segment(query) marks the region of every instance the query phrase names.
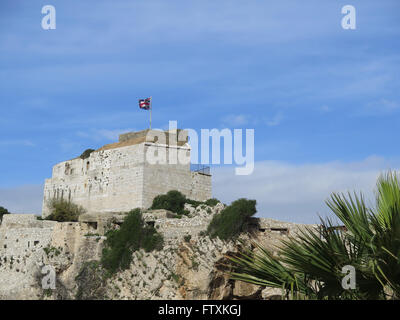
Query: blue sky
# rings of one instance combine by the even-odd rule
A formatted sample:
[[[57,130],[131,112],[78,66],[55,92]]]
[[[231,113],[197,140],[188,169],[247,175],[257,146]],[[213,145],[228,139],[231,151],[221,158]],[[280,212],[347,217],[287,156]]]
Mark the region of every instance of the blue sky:
[[[137,99],[153,95],[153,126],[166,127],[169,120],[177,120],[181,128],[254,128],[256,170],[253,176],[238,180],[228,168],[214,168],[214,194],[228,202],[241,195],[257,198],[260,215],[286,220],[313,222],[329,192],[353,189],[371,190],[378,172],[399,166],[398,127],[400,116],[400,1],[338,1],[324,0],[306,1],[166,0],[128,1],[23,1],[13,0],[0,3],[0,204],[20,212],[40,212],[41,190],[44,179],[51,176],[51,167],[58,162],[75,157],[88,148],[97,148],[116,139],[119,132],[144,129],[148,124],[148,113],[137,108]],[[344,30],[341,26],[341,7],[347,4],[354,5],[357,15],[357,30]],[[57,29],[44,31],[41,27],[41,7],[48,4],[56,7]],[[318,185],[295,198],[296,189],[308,189],[316,181]],[[235,188],[226,190],[226,181]]]

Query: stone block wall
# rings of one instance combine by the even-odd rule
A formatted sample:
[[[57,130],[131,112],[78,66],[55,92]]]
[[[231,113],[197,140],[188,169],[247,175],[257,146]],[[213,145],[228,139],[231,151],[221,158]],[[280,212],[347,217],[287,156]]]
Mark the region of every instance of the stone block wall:
[[[37,219],[37,216],[29,214],[11,214],[4,215],[3,220],[0,226],[0,299],[7,298],[21,298],[20,293],[24,291],[23,296],[27,298],[31,297],[36,299],[34,286],[37,286],[37,281],[35,277],[40,271],[39,266],[44,260],[44,253],[43,249],[49,246],[51,240],[54,227],[57,223],[50,221],[41,221]]]
[[[144,161],[143,144],[138,144],[115,149],[103,150],[91,153],[89,158],[83,160],[79,158],[63,162],[55,166],[53,170],[53,178],[46,180],[44,191],[43,210],[43,216],[49,215],[48,201],[53,198],[70,200],[82,206],[89,212],[107,212],[126,211],[136,207],[142,207]]]
[[[83,264],[88,261],[101,259],[102,238],[84,236],[90,233],[90,224],[77,222],[65,222],[61,223],[53,221],[39,220],[37,216],[29,214],[10,214],[4,216],[0,226],[0,299],[39,299],[42,295],[41,281],[43,277],[42,270],[43,266],[49,265],[55,268],[58,279],[71,291],[75,285],[74,279]],[[62,287],[58,281],[58,287]]]
[[[158,162],[153,164],[153,163],[146,162],[144,166],[143,198],[144,200],[143,207],[147,208],[151,206],[153,200],[157,195],[164,194],[171,190],[177,190],[188,196],[190,195],[191,189],[190,163],[184,164],[179,162],[178,159],[186,157],[190,160],[190,148],[186,147],[166,146],[162,146],[155,144],[146,144],[145,149],[146,154],[158,154],[160,162],[163,157],[167,160],[166,164]],[[170,157],[175,160],[170,161]]]
[[[32,214],[10,214],[3,216],[3,220],[1,224],[0,243],[1,257],[12,257],[16,259],[20,258],[28,252],[32,250],[39,250],[49,245],[54,227],[58,223],[51,221],[42,221],[37,219],[38,217]]]
[[[189,197],[192,199],[199,201],[203,201],[207,199],[211,198],[212,190],[211,179],[211,175],[205,174],[198,172],[191,172],[191,191]]]

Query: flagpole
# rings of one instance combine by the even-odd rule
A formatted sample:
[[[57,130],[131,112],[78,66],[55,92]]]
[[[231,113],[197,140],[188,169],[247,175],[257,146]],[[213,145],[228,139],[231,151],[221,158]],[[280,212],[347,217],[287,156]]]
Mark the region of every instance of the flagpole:
[[[150,129],[151,131],[152,116],[152,97],[150,97]]]

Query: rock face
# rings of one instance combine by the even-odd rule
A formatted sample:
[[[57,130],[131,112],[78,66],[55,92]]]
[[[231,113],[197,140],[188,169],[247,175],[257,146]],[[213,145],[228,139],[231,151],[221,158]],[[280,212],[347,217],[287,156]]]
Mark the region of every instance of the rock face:
[[[223,204],[217,204],[214,208],[203,205],[196,207],[185,205],[190,214],[179,219],[172,213],[164,210],[150,211],[144,214],[145,221],[153,226],[164,236],[164,248],[160,251],[146,252],[142,250],[133,253],[132,262],[129,269],[117,273],[109,279],[99,264],[105,238],[104,233],[107,228],[117,228],[123,220],[123,215],[102,215],[98,219],[94,216],[88,215],[82,216],[79,222],[60,223],[40,220],[34,215],[5,215],[0,228],[0,299],[274,299],[279,298],[280,293],[270,288],[265,288],[228,279],[225,254],[238,251],[239,242],[228,242],[210,238],[204,234],[210,220],[224,208]],[[301,225],[265,219],[252,218],[250,231],[239,236],[248,243],[250,239],[271,248],[284,238],[298,230]],[[42,288],[42,281],[45,276],[42,272],[44,266],[49,266],[56,271],[56,286],[55,290]]]
[[[57,274],[56,280],[58,289],[71,293],[74,289],[74,276],[85,261],[100,258],[102,244],[104,237],[95,238],[86,236],[90,231],[90,227],[86,224],[69,222],[61,223],[39,220],[36,215],[11,214],[4,217],[0,229],[0,299],[39,299],[43,297],[42,280],[44,276],[42,272],[44,266],[51,266]],[[66,298],[71,297],[67,293]]]

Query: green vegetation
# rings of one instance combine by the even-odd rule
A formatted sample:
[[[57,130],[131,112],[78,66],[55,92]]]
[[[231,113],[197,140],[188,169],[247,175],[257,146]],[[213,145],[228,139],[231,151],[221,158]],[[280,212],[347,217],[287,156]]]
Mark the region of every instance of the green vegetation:
[[[85,159],[89,157],[91,153],[95,151],[94,149],[86,149],[79,157],[84,160]]]
[[[4,214],[9,214],[9,211],[5,208],[0,206],[0,221],[1,221]]]
[[[198,201],[190,199],[186,199],[186,203],[190,204],[191,205],[196,208],[199,206],[201,206],[204,208],[205,204],[206,205],[210,207],[213,207],[220,202],[219,200],[215,198],[211,198],[203,202],[202,201]]]
[[[59,256],[61,253],[60,249],[59,249],[55,247],[46,247],[42,249],[45,251],[45,252],[47,256],[52,256],[50,257],[54,256],[52,255]]]
[[[165,209],[176,213],[181,216],[190,213],[184,209],[185,202],[189,204],[196,208],[201,205],[203,206],[207,205],[208,206],[213,207],[221,201],[214,198],[208,200],[204,202],[189,199],[184,195],[180,192],[176,190],[172,190],[166,193],[168,194],[160,195],[156,196],[153,200],[152,205],[150,209]]]
[[[98,233],[93,233],[89,232],[84,235],[86,237],[100,237],[102,236]]]
[[[127,214],[119,230],[112,230],[106,233],[107,239],[105,242],[105,247],[103,250],[101,262],[102,266],[111,273],[114,273],[119,270],[127,269],[130,265],[132,258],[132,253],[142,248],[147,252],[163,249],[163,237],[158,233],[154,227],[148,225],[143,221],[140,209],[134,209]]]
[[[166,209],[178,214],[184,214],[184,204],[185,204],[187,199],[186,199],[185,195],[184,195],[178,191],[174,190],[170,190],[172,191],[167,192],[167,194],[161,195],[156,196],[153,200],[152,204],[151,209]]]
[[[53,289],[44,289],[43,291],[43,295],[46,297],[51,297],[53,293],[52,290]]]
[[[377,184],[375,205],[371,208],[367,207],[361,194],[332,194],[330,199],[326,203],[347,230],[341,231],[334,227],[330,219],[321,219],[322,226],[319,230],[308,228],[297,237],[282,241],[282,245],[276,255],[259,245],[254,243],[257,248],[254,252],[249,250],[230,257],[233,264],[234,271],[231,275],[233,279],[255,284],[283,289],[283,294],[286,298],[299,299],[400,299],[400,180],[395,173],[389,172],[378,179]],[[354,266],[356,273],[355,280],[355,289],[344,289],[341,282],[347,273],[342,273],[343,266]]]
[[[256,213],[256,200],[250,200],[243,198],[235,201],[229,206],[222,210],[220,214],[214,216],[209,225],[207,229],[207,233],[211,238],[218,237],[223,240],[228,240],[234,238],[247,228],[247,224],[248,218],[252,216]]]
[[[45,218],[47,220],[51,220],[61,222],[74,222],[78,221],[78,217],[85,212],[84,208],[69,201],[62,199],[52,199],[48,204],[51,214]]]
[[[215,198],[213,198],[206,200],[204,203],[208,206],[213,207],[219,203],[221,202],[219,200]]]

